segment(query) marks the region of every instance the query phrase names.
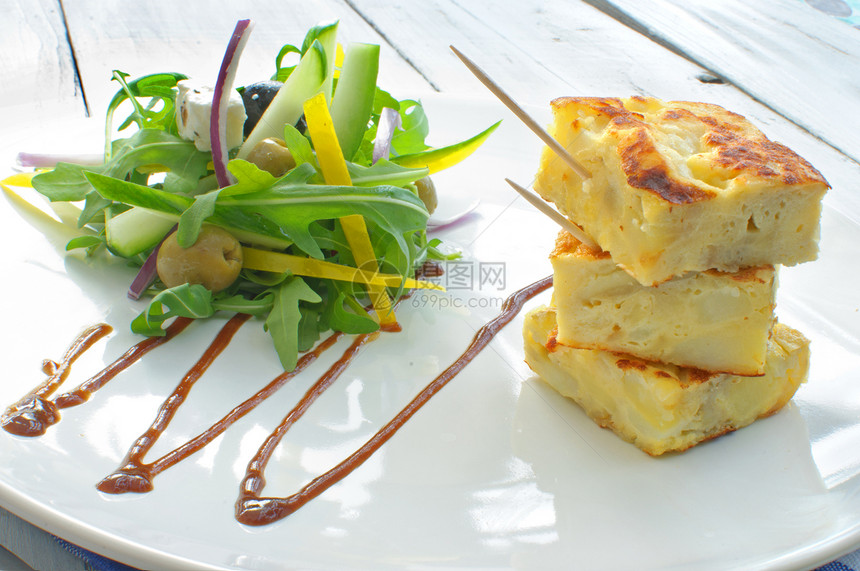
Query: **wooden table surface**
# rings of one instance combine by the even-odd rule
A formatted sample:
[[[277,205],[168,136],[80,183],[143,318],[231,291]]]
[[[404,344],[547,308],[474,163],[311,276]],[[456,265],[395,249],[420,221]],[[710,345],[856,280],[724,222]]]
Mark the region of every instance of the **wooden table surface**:
[[[526,0],[511,2],[436,0],[396,3],[379,0],[246,1],[154,0],[124,3],[117,0],[0,0],[0,15],[5,24],[0,39],[0,151],[15,152],[19,134],[32,128],[73,117],[102,117],[117,84],[109,81],[113,68],[136,76],[159,71],[180,71],[194,77],[211,77],[217,70],[228,38],[237,19],[252,18],[256,24],[237,76],[237,85],[271,75],[274,54],[283,43],[300,41],[308,27],[325,20],[340,19],[340,41],[362,41],[382,44],[380,83],[401,98],[414,93],[439,92],[453,96],[486,97],[486,92],[447,47],[453,45],[472,57],[518,101],[540,107],[560,95],[651,95],[666,99],[715,102],[750,118],[772,138],[785,143],[822,170],[834,189],[825,200],[847,216],[860,218],[860,193],[855,192],[860,171],[860,29],[810,5],[841,4],[798,0],[596,0],[553,2]],[[42,542],[15,517],[4,513],[2,543],[34,567],[45,569],[49,542]],[[16,567],[0,557],[3,569]],[[68,559],[57,567],[68,569]]]

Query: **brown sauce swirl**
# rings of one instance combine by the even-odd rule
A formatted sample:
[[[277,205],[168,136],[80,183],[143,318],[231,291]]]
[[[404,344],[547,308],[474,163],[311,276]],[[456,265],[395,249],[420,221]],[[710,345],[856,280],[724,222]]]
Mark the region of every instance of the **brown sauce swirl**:
[[[249,314],[235,314],[222,328],[202,356],[185,375],[177,386],[162,404],[152,424],[134,443],[127,454],[122,466],[118,471],[102,480],[97,487],[100,491],[113,494],[129,492],[146,492],[152,489],[151,479],[152,475],[151,467],[143,464],[143,458],[167,427],[180,407],[185,401],[191,389],[194,385],[229,344],[236,332],[250,318]]]
[[[265,481],[263,475],[266,465],[279,439],[280,426],[263,445],[249,464],[236,505],[236,519],[242,523],[249,525],[265,525],[286,517],[342,479],[361,465],[384,444],[423,406],[485,348],[500,330],[518,314],[526,302],[552,285],[551,275],[516,292],[506,299],[499,315],[479,329],[471,343],[461,356],[422,390],[414,399],[362,446],[342,462],[327,472],[317,477],[298,492],[288,497],[260,497]]]
[[[72,364],[98,341],[108,335],[113,330],[109,325],[101,324],[89,327],[76,338],[59,363],[49,360],[43,361],[42,372],[48,376],[46,380],[16,403],[8,407],[0,419],[0,424],[6,431],[19,436],[38,436],[44,434],[48,427],[60,421],[59,410],[80,404],[88,400],[93,393],[154,348],[167,342],[184,330],[192,320],[178,317],[168,328],[164,336],[148,338],[135,345],[110,365],[69,393],[62,394],[52,400],[48,398],[64,383],[71,371]]]
[[[500,330],[520,312],[526,302],[553,285],[551,275],[520,290],[506,299],[501,312],[479,330],[464,353],[423,389],[398,413],[362,446],[334,468],[315,478],[297,493],[287,497],[261,497],[265,484],[264,470],[276,447],[290,428],[325,390],[337,380],[364,347],[379,336],[380,332],[358,335],[340,357],[311,387],[263,443],[249,463],[241,484],[235,510],[237,521],[247,525],[264,525],[286,517],[345,477],[363,463],[399,430],[407,421],[486,347]],[[152,478],[201,449],[314,362],[344,335],[338,332],[332,334],[300,358],[294,370],[281,374],[206,430],[177,448],[150,463],[144,463],[144,457],[167,428],[194,385],[229,344],[237,331],[250,317],[245,314],[237,314],[225,324],[199,360],[191,368],[163,403],[150,427],[132,445],[118,470],[101,481],[97,487],[104,493],[144,493],[153,490]],[[42,369],[49,378],[18,402],[8,408],[0,420],[4,429],[14,434],[36,436],[44,433],[47,427],[59,421],[59,409],[84,403],[98,389],[154,348],[172,339],[188,326],[190,319],[178,318],[167,330],[165,336],[149,338],[133,346],[125,354],[75,389],[52,400],[48,398],[67,378],[72,364],[79,356],[112,330],[106,325],[94,326],[81,334],[67,351],[60,363],[45,361]],[[381,330],[399,331],[399,326]]]

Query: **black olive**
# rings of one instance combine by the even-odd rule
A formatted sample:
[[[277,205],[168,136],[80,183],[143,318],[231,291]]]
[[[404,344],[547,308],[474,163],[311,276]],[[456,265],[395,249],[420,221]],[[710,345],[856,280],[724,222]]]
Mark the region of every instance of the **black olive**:
[[[298,131],[302,133],[305,133],[307,129],[307,126],[304,114],[302,114],[300,118],[298,120],[295,126]]]
[[[267,108],[283,84],[283,83],[275,81],[263,81],[246,86],[241,90],[241,94],[247,117],[244,126],[244,136],[247,137],[256,125]]]

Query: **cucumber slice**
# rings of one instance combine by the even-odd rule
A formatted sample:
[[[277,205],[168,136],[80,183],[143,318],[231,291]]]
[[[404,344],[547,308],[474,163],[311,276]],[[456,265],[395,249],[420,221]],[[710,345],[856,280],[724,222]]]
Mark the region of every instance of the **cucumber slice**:
[[[380,46],[372,44],[352,43],[347,48],[331,107],[332,120],[344,158],[350,162],[359,148],[371,115],[378,73]]]
[[[106,241],[109,250],[118,255],[125,257],[131,257],[155,247],[160,241],[178,222],[179,216],[166,214],[139,207],[135,207],[109,219],[105,225]],[[233,228],[224,227],[242,243],[260,247],[282,250],[290,246],[292,242],[288,240]]]
[[[105,230],[107,247],[114,253],[124,257],[131,257],[155,247],[177,222],[151,210],[139,207],[134,207],[107,220]]]
[[[236,158],[245,159],[259,142],[266,138],[274,137],[280,139],[284,139],[284,129],[286,125],[295,125],[303,113],[303,106],[306,100],[323,90],[329,100],[331,89],[331,80],[335,57],[337,25],[332,25],[321,32],[312,46],[307,50],[294,70],[287,79],[239,150]]]

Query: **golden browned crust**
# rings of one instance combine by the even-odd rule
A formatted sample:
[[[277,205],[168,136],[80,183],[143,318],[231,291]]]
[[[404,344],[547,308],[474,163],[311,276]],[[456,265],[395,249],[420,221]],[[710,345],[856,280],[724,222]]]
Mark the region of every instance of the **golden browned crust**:
[[[578,257],[582,257],[596,259],[605,259],[610,257],[609,253],[599,249],[593,249],[589,247],[581,242],[571,234],[565,230],[560,230],[557,236],[555,244],[550,256],[551,259],[564,254],[572,254]]]
[[[558,330],[557,326],[554,326],[552,330],[549,332],[545,346],[546,350],[551,353],[556,350],[557,346],[559,345],[557,340]]]
[[[616,365],[619,369],[624,370],[634,369],[640,371],[645,371],[648,366],[644,361],[637,359],[633,359],[621,358],[616,361]]]
[[[659,196],[664,200],[673,204],[687,204],[715,198],[716,193],[678,180],[670,171],[665,158],[658,150],[651,135],[647,132],[649,128],[645,122],[637,121],[635,125],[631,120],[631,126],[624,129],[630,131],[620,142],[618,148],[622,169],[631,187],[649,191]]]
[[[742,116],[712,104],[687,102],[664,102],[654,99],[636,96],[626,100],[615,98],[569,97],[558,98],[551,103],[555,111],[570,105],[582,106],[607,121],[606,128],[618,141],[616,148],[624,175],[631,187],[648,191],[673,204],[686,204],[713,199],[717,194],[696,181],[682,178],[672,169],[670,161],[660,150],[657,144],[663,137],[661,129],[682,123],[685,130],[702,131],[699,143],[713,167],[725,170],[735,177],[743,175],[752,179],[764,179],[789,186],[819,183],[829,186],[821,173],[805,160],[783,145],[772,141]],[[579,121],[574,121],[572,127],[576,128]]]
[[[658,377],[675,380],[681,388],[685,388],[691,385],[705,383],[718,375],[727,374],[736,374],[725,371],[711,371],[690,367],[685,367],[648,360],[624,353],[608,351],[617,357],[615,364],[617,368],[624,371],[629,370],[635,370]],[[559,343],[558,338],[558,328],[556,324],[548,333],[544,347],[550,354],[564,347],[575,349],[598,350],[607,350],[602,348],[589,345],[581,345],[569,343]],[[668,367],[674,374],[664,369],[659,367]],[[763,376],[759,375],[741,375],[753,377]]]
[[[743,283],[749,282],[760,283],[765,283],[765,280],[758,275],[762,271],[774,272],[774,266],[770,265],[742,268],[736,272],[726,272],[718,270],[706,270],[704,273],[715,276],[729,276],[732,280]]]
[[[724,377],[703,371],[653,363],[618,353],[569,351],[555,341],[554,309],[543,307],[527,313],[524,332],[527,364],[553,388],[580,405],[592,420],[653,456],[671,452],[677,453],[748,425],[756,420],[776,413],[788,403],[808,372],[808,342],[800,333],[778,324],[774,328],[775,344],[769,348],[770,369],[762,380],[731,375]],[[619,368],[604,379],[598,377],[609,365]],[[542,345],[561,352],[554,357],[541,349]]]

